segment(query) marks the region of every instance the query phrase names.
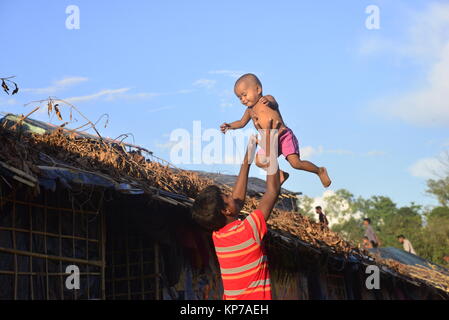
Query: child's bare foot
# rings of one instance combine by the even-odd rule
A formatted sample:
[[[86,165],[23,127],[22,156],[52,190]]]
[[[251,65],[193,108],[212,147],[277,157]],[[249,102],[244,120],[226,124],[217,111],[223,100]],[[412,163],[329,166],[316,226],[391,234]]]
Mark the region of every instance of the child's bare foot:
[[[280,185],[281,185],[289,178],[289,174],[288,173],[281,170],[280,171]]]
[[[320,169],[319,167],[319,172],[318,174],[320,179],[322,183],[325,188],[329,187],[331,183],[331,181],[328,175],[327,171],[325,167],[321,167]]]

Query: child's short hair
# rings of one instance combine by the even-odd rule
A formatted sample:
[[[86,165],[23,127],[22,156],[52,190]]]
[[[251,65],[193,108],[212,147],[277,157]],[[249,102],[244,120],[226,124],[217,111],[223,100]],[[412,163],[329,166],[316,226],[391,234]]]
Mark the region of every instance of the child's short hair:
[[[242,81],[249,81],[257,85],[261,88],[262,88],[262,84],[260,80],[259,80],[257,76],[251,73],[248,73],[243,75],[237,79],[234,86],[237,87],[238,84]]]
[[[221,212],[225,207],[225,205],[220,188],[214,185],[211,185],[202,190],[198,195],[195,200],[192,207],[192,218],[201,226],[206,229],[210,231],[215,231],[220,229],[226,225],[226,218]]]

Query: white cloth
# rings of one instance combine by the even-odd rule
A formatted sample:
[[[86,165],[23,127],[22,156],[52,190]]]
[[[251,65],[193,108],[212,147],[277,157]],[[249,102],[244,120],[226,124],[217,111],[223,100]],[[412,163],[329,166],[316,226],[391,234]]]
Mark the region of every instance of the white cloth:
[[[416,255],[416,252],[415,252],[413,247],[411,243],[408,239],[404,239],[403,244],[404,251],[411,253],[415,255]]]

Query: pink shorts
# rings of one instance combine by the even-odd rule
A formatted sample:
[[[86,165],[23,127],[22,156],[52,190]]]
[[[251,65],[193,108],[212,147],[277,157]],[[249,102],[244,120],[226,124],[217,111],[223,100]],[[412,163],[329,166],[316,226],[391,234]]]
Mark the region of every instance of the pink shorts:
[[[300,155],[299,148],[299,144],[297,139],[291,129],[287,128],[279,135],[278,150],[278,156],[282,154],[285,157],[292,154],[296,154]],[[261,148],[260,147],[257,153],[257,154],[261,155],[265,155],[265,150]]]

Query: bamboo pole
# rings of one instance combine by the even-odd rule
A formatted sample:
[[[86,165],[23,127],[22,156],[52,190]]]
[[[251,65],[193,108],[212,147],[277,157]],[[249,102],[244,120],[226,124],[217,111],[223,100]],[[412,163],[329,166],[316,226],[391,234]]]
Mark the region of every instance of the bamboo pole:
[[[54,260],[59,261],[63,261],[73,263],[77,263],[85,265],[90,265],[94,266],[101,267],[102,263],[101,261],[89,260],[85,260],[81,259],[50,255],[46,254],[35,253],[26,251],[7,248],[0,247],[0,252],[4,252],[16,255],[20,255],[38,258]]]
[[[48,259],[45,259],[45,266],[46,278],[45,276],[46,282],[46,299],[49,300],[49,286],[48,267]],[[44,233],[48,232],[47,231],[47,210],[48,209],[44,208]],[[47,247],[47,236],[44,236],[44,250],[45,254],[48,254]]]
[[[27,233],[53,237],[59,237],[59,235],[54,233],[47,232],[34,230],[29,230],[20,228],[4,227],[0,227],[0,230],[5,231],[13,231]],[[97,243],[100,241],[96,239],[88,239],[81,237],[75,236],[73,237],[69,235],[61,235],[62,238],[67,239],[84,240],[89,241],[87,242]]]
[[[155,242],[154,248],[155,270],[155,300],[159,300],[160,299],[159,294],[159,289],[160,283],[159,284],[160,278],[159,271],[160,273],[159,266],[159,247],[157,242]]]
[[[15,252],[11,252],[12,253],[14,254],[14,300],[17,300],[17,296],[18,278],[17,274],[18,270],[18,266],[17,255]],[[13,209],[12,224],[13,228],[15,227],[16,213],[16,204],[13,204]],[[15,231],[12,231],[13,246],[13,250],[15,251],[16,249],[16,236]],[[16,193],[14,189],[14,198],[16,195]]]
[[[78,213],[85,214],[89,214],[98,215],[98,211],[80,210],[75,209],[71,208],[65,208],[48,206],[30,202],[13,199],[2,197],[0,195],[0,206],[2,201],[7,202],[11,202],[16,204],[29,205],[40,208],[44,208],[45,207],[50,210],[61,211]]]
[[[106,226],[105,211],[101,209],[100,214],[100,219],[101,241],[101,249],[100,247],[101,255],[101,262],[102,260],[101,272],[102,276],[101,277],[101,291],[102,299],[105,300],[106,298],[105,276],[106,270],[106,239],[107,235]]]

